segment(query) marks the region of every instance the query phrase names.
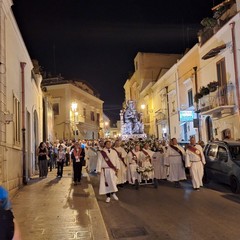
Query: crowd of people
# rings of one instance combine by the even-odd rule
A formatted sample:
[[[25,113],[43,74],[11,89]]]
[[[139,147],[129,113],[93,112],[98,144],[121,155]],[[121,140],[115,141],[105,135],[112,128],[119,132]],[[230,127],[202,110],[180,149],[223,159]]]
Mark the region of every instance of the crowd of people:
[[[47,177],[48,167],[51,172],[53,168],[57,168],[57,177],[61,178],[63,174],[63,166],[72,163],[73,169],[73,181],[74,185],[81,184],[82,168],[85,165],[88,172],[100,175],[99,194],[106,194],[106,202],[110,202],[111,196],[116,200],[118,200],[116,193],[119,187],[123,187],[126,183],[134,185],[136,189],[142,184],[153,184],[157,186],[159,180],[167,180],[174,183],[174,187],[181,188],[180,181],[187,179],[186,172],[190,174],[194,190],[199,190],[203,185],[202,181],[204,170],[205,158],[203,152],[203,141],[197,144],[193,136],[188,144],[185,148],[179,145],[175,137],[168,142],[155,139],[120,141],[122,140],[106,140],[102,139],[98,140],[78,141],[57,141],[53,143],[40,143],[37,153],[39,162],[39,177],[43,178]]]

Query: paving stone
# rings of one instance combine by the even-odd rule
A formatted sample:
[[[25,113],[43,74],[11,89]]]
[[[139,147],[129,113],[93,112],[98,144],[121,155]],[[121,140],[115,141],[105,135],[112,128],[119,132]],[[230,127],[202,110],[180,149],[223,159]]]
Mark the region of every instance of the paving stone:
[[[50,172],[47,178],[43,179],[33,178],[28,185],[21,188],[13,198],[12,201],[14,214],[20,226],[23,240],[53,240],[84,239],[88,240],[95,239],[99,240],[105,239],[109,239],[105,225],[89,178],[85,172],[82,180],[81,185],[73,186],[72,181],[71,167],[65,167],[64,172],[64,177],[60,179],[56,179],[56,171]],[[98,224],[93,223],[97,218]]]

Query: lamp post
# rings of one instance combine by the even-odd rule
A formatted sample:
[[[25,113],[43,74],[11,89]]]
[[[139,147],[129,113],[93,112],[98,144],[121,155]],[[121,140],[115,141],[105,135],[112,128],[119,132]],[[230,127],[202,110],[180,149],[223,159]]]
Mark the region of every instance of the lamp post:
[[[76,117],[78,113],[76,112],[77,108],[77,103],[76,102],[72,102],[71,107],[73,113],[74,123],[74,139],[76,140],[77,137],[76,132]]]

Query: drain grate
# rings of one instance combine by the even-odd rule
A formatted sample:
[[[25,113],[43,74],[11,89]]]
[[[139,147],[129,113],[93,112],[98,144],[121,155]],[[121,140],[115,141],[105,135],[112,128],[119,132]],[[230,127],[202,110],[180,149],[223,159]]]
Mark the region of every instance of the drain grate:
[[[148,235],[148,234],[144,227],[132,227],[130,228],[112,228],[111,230],[112,234],[115,239],[125,238],[134,237],[144,236]]]

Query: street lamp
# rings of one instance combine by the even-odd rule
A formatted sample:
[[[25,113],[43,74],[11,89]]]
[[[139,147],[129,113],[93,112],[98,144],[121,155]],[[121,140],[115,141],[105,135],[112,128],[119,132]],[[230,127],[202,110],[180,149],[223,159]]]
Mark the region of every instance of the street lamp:
[[[144,110],[146,106],[145,104],[141,104],[141,109]]]
[[[76,102],[72,102],[71,107],[73,113],[74,121],[74,139],[76,140],[77,137],[76,132],[76,127],[77,129],[76,124],[76,117],[78,114],[78,112],[76,112],[77,108],[77,103]]]

